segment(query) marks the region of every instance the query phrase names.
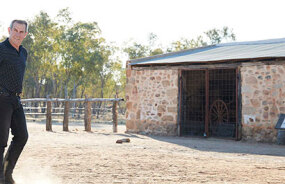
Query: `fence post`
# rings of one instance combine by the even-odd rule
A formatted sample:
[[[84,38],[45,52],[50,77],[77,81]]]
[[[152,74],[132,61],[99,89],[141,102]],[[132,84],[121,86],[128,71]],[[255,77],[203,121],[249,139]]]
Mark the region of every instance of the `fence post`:
[[[52,131],[52,103],[48,98],[47,101],[47,105],[46,120],[46,131]]]
[[[85,114],[84,118],[85,126],[85,131],[86,131],[90,132],[91,130],[91,103],[88,99],[86,95],[85,106]]]
[[[113,132],[116,133],[117,133],[118,129],[117,130],[118,122],[118,113],[117,109],[118,101],[116,100],[114,101],[113,102],[113,106],[112,110],[113,116]],[[115,96],[115,100],[116,98],[118,96]]]
[[[69,102],[68,100],[70,99],[65,99],[64,106],[64,114],[63,127],[63,131],[68,131],[69,116],[69,112],[70,108]]]

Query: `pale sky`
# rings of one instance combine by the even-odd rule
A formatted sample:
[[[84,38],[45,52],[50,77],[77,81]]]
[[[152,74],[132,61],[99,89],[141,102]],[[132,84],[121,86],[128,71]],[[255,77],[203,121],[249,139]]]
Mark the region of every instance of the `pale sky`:
[[[109,42],[113,41],[119,45],[132,38],[141,42],[145,42],[149,33],[156,33],[163,44],[169,43],[182,37],[191,39],[196,37],[206,31],[213,28],[221,28],[225,26],[232,28],[237,37],[237,41],[244,41],[259,40],[285,37],[285,25],[284,21],[285,15],[285,0],[44,0],[10,0],[1,1],[0,22],[2,26],[0,34],[6,34],[8,25],[12,19],[31,19],[42,10],[48,13],[53,19],[59,10],[64,8],[69,7],[75,21],[89,22],[96,21],[101,29],[103,35]]]

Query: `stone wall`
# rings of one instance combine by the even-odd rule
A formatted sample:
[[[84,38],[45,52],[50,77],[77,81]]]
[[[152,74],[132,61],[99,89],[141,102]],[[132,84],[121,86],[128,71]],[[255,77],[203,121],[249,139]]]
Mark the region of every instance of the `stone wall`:
[[[136,70],[132,70],[129,66],[127,67],[126,102],[127,109],[126,116],[126,127],[128,132],[147,133],[165,135],[177,135],[177,122],[178,100],[178,69],[164,69],[156,70],[152,69]],[[280,113],[285,113],[285,64],[273,65],[255,65],[252,63],[240,66],[241,80],[242,106],[242,139],[247,140],[252,140],[260,142],[276,142],[277,131],[275,127]],[[285,63],[283,61],[279,63]]]
[[[137,70],[132,70],[128,65],[126,73],[127,74],[126,95],[126,124],[127,132],[132,132],[147,133],[163,135],[177,135],[177,121],[178,99],[178,70],[171,70],[167,69],[163,70],[151,70],[147,69],[139,71]]]
[[[285,64],[282,65],[272,65],[250,66],[242,66],[240,72],[241,70],[241,79],[242,101],[242,138],[246,140],[253,140],[263,142],[276,142],[277,130],[276,132],[275,127],[280,113],[285,113]]]

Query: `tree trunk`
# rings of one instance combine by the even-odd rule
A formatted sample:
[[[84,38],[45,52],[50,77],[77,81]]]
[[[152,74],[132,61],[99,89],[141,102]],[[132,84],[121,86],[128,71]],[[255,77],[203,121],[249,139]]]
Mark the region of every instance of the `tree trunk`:
[[[66,82],[64,88],[65,86],[64,90],[65,88],[65,99],[68,98],[68,93],[67,84]]]
[[[74,80],[73,91],[73,98],[76,98],[76,93],[77,89],[76,82]]]
[[[81,96],[80,96],[82,99],[86,88],[84,84],[82,91],[81,92]]]
[[[104,93],[103,88],[104,90],[104,83],[105,85],[104,81],[104,77],[102,76],[100,77],[101,81],[101,85],[100,94],[100,98],[103,98],[104,97]],[[99,118],[100,110],[102,103],[103,102],[98,102],[98,108],[96,117]]]
[[[35,93],[35,97],[40,97],[40,93],[39,95],[40,91],[40,85],[39,81],[36,81],[35,86],[35,91],[36,89]]]
[[[76,98],[76,90],[77,86],[76,88],[76,83],[77,82],[73,81],[74,85],[73,86],[73,98]],[[75,111],[76,104],[75,101],[72,105],[73,108],[72,113],[72,117],[75,117],[75,113],[76,109]]]
[[[53,76],[52,80],[53,94],[54,97],[57,97],[57,90],[58,86],[56,80],[56,76],[53,72],[52,76]]]
[[[62,93],[63,89],[62,80],[60,80],[60,87],[59,98],[62,98],[62,95],[63,91]]]

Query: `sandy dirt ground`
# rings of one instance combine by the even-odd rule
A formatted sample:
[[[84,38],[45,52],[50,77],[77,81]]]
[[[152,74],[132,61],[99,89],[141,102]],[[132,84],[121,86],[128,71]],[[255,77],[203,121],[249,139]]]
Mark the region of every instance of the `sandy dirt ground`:
[[[174,137],[152,136],[133,134],[125,134],[125,125],[119,125],[119,129],[118,133],[112,133],[112,125],[102,124],[92,125],[92,133],[84,132],[83,124],[71,124],[69,128],[70,132],[63,132],[60,124],[53,125],[53,132],[45,132],[45,124],[41,123],[30,122],[28,125],[30,135],[29,140],[14,172],[14,177],[18,182],[18,184],[98,184],[102,183],[107,184],[117,184],[122,183],[127,184],[170,183],[215,183],[238,184],[244,183],[257,184],[285,184],[285,146],[256,143],[240,142],[229,140],[180,137]],[[132,141],[130,143],[116,144],[117,139],[128,138]]]

